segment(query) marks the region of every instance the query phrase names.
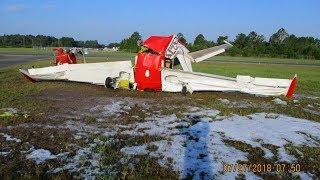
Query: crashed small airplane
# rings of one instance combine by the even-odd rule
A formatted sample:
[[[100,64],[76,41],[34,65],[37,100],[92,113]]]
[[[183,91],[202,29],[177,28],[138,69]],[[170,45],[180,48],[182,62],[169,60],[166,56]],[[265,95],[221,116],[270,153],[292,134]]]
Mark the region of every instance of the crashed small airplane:
[[[77,60],[71,61],[69,57],[55,66],[45,67],[44,68],[20,69],[20,72],[30,81],[35,82],[45,80],[57,80],[81,82],[90,83],[104,86],[110,88],[126,88],[135,89],[141,91],[155,91],[191,93],[195,91],[220,91],[227,92],[234,91],[256,95],[273,96],[278,96],[283,95],[289,97],[293,96],[297,80],[296,74],[292,79],[282,79],[254,77],[239,75],[234,78],[210,74],[195,72],[192,69],[192,63],[197,63],[224,52],[233,45],[225,41],[225,44],[194,52],[191,52],[181,43],[176,35],[170,36],[151,36],[142,43],[141,49],[135,58],[134,67],[130,61],[122,61],[95,63],[72,64]],[[179,63],[183,70],[173,69]]]

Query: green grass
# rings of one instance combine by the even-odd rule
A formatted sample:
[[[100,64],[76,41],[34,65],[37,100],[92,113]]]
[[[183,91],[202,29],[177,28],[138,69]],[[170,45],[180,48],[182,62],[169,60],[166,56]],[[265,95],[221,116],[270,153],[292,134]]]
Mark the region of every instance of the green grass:
[[[256,64],[226,63],[211,61],[207,61],[193,64],[194,70],[201,72],[235,77],[237,75],[246,75],[262,77],[279,78],[292,78],[296,73],[299,79],[297,89],[298,93],[320,96],[320,67],[278,65]],[[0,95],[0,107],[4,107],[19,101],[19,98],[50,88],[60,86],[64,89],[65,84],[54,82],[31,84],[23,79],[18,70],[20,68],[40,67],[49,66],[50,64],[49,60],[47,61],[36,62],[3,68],[0,68],[0,82],[1,86]],[[86,57],[88,63],[95,62],[104,62],[116,60],[121,56],[115,52],[113,57]],[[75,85],[70,83],[70,87]]]
[[[99,56],[115,58],[135,58],[133,57],[137,54],[136,53],[132,53],[119,51],[115,52],[109,51],[103,51],[91,50],[87,56],[92,56],[94,57]]]

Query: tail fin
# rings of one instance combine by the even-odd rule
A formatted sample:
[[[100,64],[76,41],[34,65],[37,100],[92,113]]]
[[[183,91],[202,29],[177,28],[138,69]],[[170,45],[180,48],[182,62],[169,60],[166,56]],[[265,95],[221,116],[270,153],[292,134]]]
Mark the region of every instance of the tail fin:
[[[295,90],[298,79],[296,74],[293,79],[291,81],[289,88],[287,92],[286,97],[291,98],[293,97]]]
[[[31,77],[28,71],[29,70],[20,69],[19,70],[26,79],[33,83],[37,82],[37,80]]]

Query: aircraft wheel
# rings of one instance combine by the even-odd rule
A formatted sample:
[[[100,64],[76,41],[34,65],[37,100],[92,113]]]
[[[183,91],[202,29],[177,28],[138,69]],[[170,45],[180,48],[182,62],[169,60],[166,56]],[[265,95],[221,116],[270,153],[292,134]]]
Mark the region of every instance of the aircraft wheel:
[[[132,83],[129,83],[129,89],[132,90],[134,86]]]
[[[112,86],[111,85],[112,81],[113,81],[111,77],[107,77],[105,81],[105,87],[107,88],[111,88]]]
[[[183,86],[181,92],[183,95],[187,95],[187,87],[185,86]]]

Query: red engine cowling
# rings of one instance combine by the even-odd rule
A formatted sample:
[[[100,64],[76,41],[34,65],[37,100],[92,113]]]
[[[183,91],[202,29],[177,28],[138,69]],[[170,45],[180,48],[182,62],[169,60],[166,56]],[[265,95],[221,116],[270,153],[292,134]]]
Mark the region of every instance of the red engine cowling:
[[[144,90],[161,91],[161,69],[163,65],[164,56],[148,53],[138,53],[137,60],[135,68],[135,81],[137,84],[137,89],[142,91]]]
[[[149,50],[139,52],[137,56],[134,73],[135,79],[136,84],[137,82],[137,89],[142,91],[146,90],[157,91],[162,91],[161,76],[161,71],[164,65],[165,55],[166,50],[174,36],[169,36],[165,37],[161,36],[152,36],[146,40],[142,45]]]

